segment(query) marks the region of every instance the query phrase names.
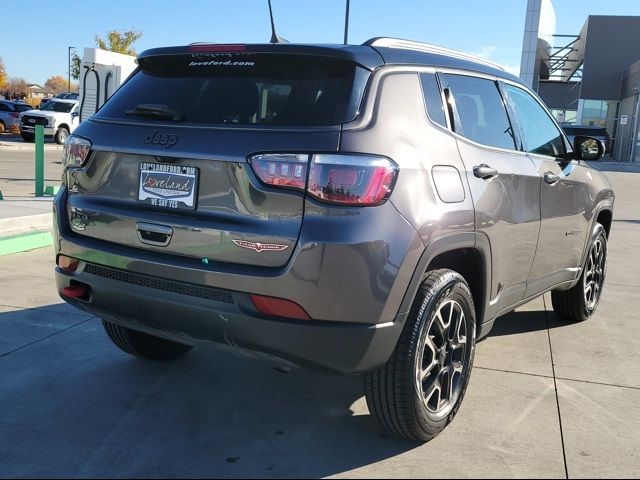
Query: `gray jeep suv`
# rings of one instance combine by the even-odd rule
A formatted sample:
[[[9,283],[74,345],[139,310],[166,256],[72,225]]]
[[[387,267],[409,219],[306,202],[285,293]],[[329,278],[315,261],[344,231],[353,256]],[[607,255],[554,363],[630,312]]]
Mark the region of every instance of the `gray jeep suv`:
[[[368,409],[383,427],[398,435],[425,442],[435,436],[454,418],[469,382],[476,342],[489,332],[496,318],[551,290],[554,310],[569,321],[587,320],[597,307],[604,280],[614,195],[605,177],[583,162],[603,155],[600,142],[578,136],[573,147],[535,94],[497,66],[462,53],[408,41],[380,38],[358,45],[195,45],[148,50],[138,57],[138,69],[97,113],[82,123],[65,144],[63,186],[55,200],[56,283],[63,300],[101,318],[108,337],[124,352],[149,359],[169,359],[182,355],[195,345],[222,343],[308,366],[348,374],[363,374]]]

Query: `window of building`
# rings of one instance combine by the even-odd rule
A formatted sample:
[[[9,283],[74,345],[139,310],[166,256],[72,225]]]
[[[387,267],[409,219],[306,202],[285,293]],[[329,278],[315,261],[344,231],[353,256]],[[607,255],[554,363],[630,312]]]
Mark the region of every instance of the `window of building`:
[[[454,100],[461,125],[455,124],[455,131],[461,135],[480,144],[507,149],[515,149],[515,143],[513,132],[504,104],[496,83],[490,80],[475,77],[447,74],[445,78]]]

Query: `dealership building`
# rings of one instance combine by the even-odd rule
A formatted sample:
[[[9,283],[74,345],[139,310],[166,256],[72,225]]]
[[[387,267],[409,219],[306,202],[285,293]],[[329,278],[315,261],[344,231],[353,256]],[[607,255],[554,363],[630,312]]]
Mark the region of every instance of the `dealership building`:
[[[551,0],[528,0],[520,77],[540,95],[559,122],[606,128],[612,142],[611,157],[621,161],[640,161],[640,123],[639,119],[640,97],[640,16],[589,16],[580,32],[557,34],[555,13]]]

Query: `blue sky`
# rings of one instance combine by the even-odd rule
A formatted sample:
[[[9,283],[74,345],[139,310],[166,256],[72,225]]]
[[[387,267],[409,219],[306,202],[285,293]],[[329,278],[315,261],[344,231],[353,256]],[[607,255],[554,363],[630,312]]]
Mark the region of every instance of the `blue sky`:
[[[270,34],[267,0],[184,0],[180,2],[160,0],[111,0],[107,2],[59,0],[54,8],[47,9],[46,14],[35,14],[22,19],[12,16],[11,21],[3,22],[3,39],[0,51],[9,75],[23,77],[29,81],[42,84],[51,75],[67,75],[67,46],[84,47],[93,46],[96,33],[102,36],[109,30],[134,28],[145,34],[135,45],[138,51],[153,47],[184,44],[198,41],[255,43],[268,41]],[[349,43],[360,43],[373,36],[393,36],[432,43],[481,55],[505,65],[510,71],[518,71],[527,1],[521,0],[351,0]],[[278,33],[292,42],[342,43],[345,0],[272,0]],[[557,34],[578,34],[588,15],[640,15],[640,0],[553,0],[557,16]]]

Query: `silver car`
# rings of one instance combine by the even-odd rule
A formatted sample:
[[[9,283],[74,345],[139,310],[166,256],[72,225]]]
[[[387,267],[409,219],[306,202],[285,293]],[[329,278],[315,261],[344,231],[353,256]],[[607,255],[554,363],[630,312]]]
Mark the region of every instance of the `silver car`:
[[[0,100],[0,133],[10,132],[13,126],[19,127],[20,121],[20,113],[31,110],[31,106],[25,103],[4,100]]]

